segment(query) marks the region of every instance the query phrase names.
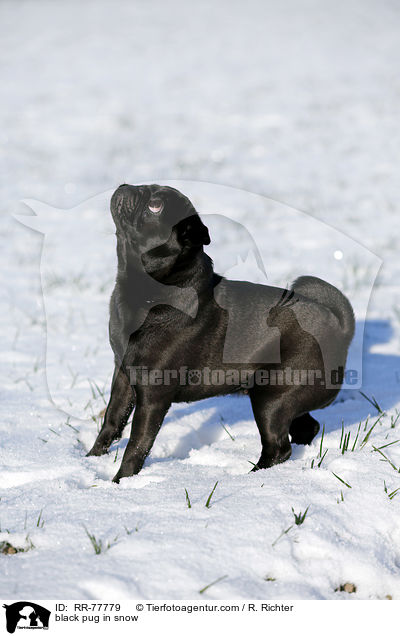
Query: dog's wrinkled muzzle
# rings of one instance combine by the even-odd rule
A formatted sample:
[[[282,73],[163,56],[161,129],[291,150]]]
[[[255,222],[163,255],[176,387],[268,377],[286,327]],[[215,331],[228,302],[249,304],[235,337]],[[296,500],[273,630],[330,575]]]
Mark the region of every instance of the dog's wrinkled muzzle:
[[[121,214],[124,205],[128,210],[133,211],[137,204],[139,200],[140,196],[140,187],[124,184],[117,188],[113,195],[112,200],[112,206],[116,214]]]

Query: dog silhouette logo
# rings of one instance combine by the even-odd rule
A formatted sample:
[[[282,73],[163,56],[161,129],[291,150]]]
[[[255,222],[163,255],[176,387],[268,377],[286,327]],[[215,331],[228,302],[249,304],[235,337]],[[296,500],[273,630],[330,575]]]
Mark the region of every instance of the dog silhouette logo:
[[[5,604],[3,606],[6,611],[6,628],[9,633],[14,633],[16,629],[48,629],[49,620],[51,612],[47,609],[35,603],[28,601],[21,601],[9,605]]]
[[[117,262],[115,226],[109,210],[114,191],[107,190],[69,209],[60,209],[32,198],[22,201],[35,215],[13,214],[14,218],[23,225],[43,235],[41,258],[38,264],[41,282],[46,343],[45,371],[49,397],[56,408],[77,419],[88,419],[95,416],[94,410],[100,405],[111,382],[109,339],[109,299],[114,285]],[[319,275],[350,296],[359,316],[357,330],[346,365],[356,372],[357,382],[344,383],[342,388],[362,388],[363,334],[370,294],[382,260],[353,239],[315,217],[257,194],[206,182],[176,180],[163,183],[185,193],[210,231],[211,242],[206,251],[215,264],[215,271],[235,282],[244,280],[263,285],[267,283],[266,264],[271,270],[270,276],[282,288],[299,275]],[[267,317],[254,311],[257,301],[258,287],[252,287],[254,293],[245,305],[242,320],[238,320],[235,308],[240,301],[241,288],[229,282],[229,295],[224,285],[215,287],[215,301],[229,318],[222,358],[227,365],[258,363],[280,363],[280,340],[278,327],[266,324]],[[198,307],[197,293],[192,286],[176,287],[162,283],[146,270],[143,261],[139,260],[143,301],[130,331],[138,329],[156,304],[169,304],[195,319]],[[310,319],[307,324],[311,336],[320,344],[328,379],[338,366],[330,350],[320,339],[318,322]],[[301,333],[305,332],[298,303],[288,311],[284,306],[275,310],[296,320],[296,329]],[[257,341],[260,323],[269,334],[275,328],[275,336],[268,347],[260,348]],[[243,324],[253,347],[244,346]],[[190,380],[194,386],[199,376],[192,374]]]

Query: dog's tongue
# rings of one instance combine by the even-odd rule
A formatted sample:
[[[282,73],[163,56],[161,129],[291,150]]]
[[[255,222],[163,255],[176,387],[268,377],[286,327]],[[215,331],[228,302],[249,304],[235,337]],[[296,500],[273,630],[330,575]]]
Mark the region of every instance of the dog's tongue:
[[[150,201],[148,206],[150,211],[156,214],[161,212],[161,211],[163,207],[163,202],[159,199]]]

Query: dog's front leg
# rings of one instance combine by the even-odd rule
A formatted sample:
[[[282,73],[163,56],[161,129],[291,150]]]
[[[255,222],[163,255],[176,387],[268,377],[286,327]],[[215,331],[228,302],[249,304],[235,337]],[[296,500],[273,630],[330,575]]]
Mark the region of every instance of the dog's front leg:
[[[92,448],[86,456],[97,456],[105,454],[113,441],[120,438],[135,404],[135,395],[128,377],[121,368],[116,367],[114,373],[112,384],[110,399],[106,410],[102,427]]]
[[[162,400],[153,395],[145,397],[141,395],[138,399],[132,422],[130,438],[124,454],[120,468],[112,481],[119,483],[120,479],[124,477],[128,477],[138,473],[141,469],[145,460],[151,449],[166,414],[172,401],[164,399]]]

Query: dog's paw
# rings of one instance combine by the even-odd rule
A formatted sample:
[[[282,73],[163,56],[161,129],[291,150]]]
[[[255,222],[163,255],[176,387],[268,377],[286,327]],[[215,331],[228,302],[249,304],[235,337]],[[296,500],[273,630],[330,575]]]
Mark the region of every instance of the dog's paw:
[[[95,444],[92,448],[86,455],[86,457],[95,456],[101,456],[107,453],[109,449],[103,446],[99,446]]]
[[[286,446],[278,450],[273,454],[262,454],[258,462],[253,468],[251,472],[254,472],[261,469],[265,469],[284,462],[290,458],[292,451],[289,441]]]
[[[293,420],[290,426],[289,432],[291,437],[292,443],[303,445],[310,445],[315,436],[318,434],[320,427],[319,423],[308,413],[307,413]]]

